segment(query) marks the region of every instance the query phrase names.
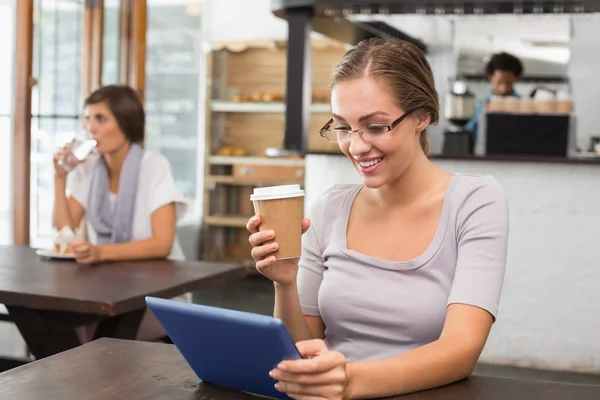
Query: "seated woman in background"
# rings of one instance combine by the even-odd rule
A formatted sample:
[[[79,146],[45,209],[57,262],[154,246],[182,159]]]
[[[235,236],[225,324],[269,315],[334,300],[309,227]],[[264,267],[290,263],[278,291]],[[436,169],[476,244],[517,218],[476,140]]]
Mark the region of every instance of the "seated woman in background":
[[[438,121],[439,103],[431,69],[423,53],[408,42],[376,39],[362,42],[348,52],[336,66],[331,80],[333,117],[320,132],[329,140],[336,142],[362,177],[361,185],[336,185],[317,199],[303,225],[303,250],[299,260],[276,260],[272,253],[277,247],[277,231],[258,232],[260,216],[253,217],[247,225],[257,270],[273,281],[275,286],[275,316],[283,320],[304,359],[282,362],[269,374],[277,381],[276,388],[294,398],[342,399],[387,397],[445,385],[464,378],[472,373],[496,317],[506,263],[508,228],[508,207],[505,193],[494,177],[449,173],[437,167],[428,159],[427,126]]]
[[[167,258],[173,260],[184,260],[184,255],[176,237],[176,220],[185,213],[186,207],[182,196],[176,188],[169,163],[164,156],[144,151],[140,144],[144,140],[145,126],[145,113],[139,98],[132,88],[125,86],[106,86],[95,91],[85,101],[86,119],[90,137],[98,142],[94,154],[68,173],[57,162],[69,148],[70,144],[62,148],[54,157],[55,173],[55,196],[53,216],[53,226],[59,230],[66,226],[74,230],[86,216],[85,231],[87,239],[71,244],[71,250],[79,263],[89,264],[107,261],[117,261]],[[138,333],[138,339],[151,340],[164,336],[164,331],[148,311]]]

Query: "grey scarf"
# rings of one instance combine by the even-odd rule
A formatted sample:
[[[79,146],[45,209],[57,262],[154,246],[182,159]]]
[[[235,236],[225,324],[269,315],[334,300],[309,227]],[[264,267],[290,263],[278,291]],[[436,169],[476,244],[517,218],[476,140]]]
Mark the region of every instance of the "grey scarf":
[[[132,228],[139,176],[141,160],[143,156],[143,150],[139,144],[132,144],[125,158],[120,174],[118,191],[114,208],[110,208],[108,168],[103,157],[100,157],[93,170],[87,210],[88,218],[97,235],[97,244],[122,243],[132,241]]]

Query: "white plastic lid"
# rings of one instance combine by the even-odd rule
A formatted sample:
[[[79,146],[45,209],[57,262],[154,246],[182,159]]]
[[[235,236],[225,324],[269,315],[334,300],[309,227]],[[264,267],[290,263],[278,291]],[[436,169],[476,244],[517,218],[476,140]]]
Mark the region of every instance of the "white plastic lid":
[[[252,195],[250,197],[250,201],[265,200],[282,199],[287,198],[300,197],[304,196],[304,192],[297,183],[293,185],[286,185],[266,187],[259,188],[255,188]]]

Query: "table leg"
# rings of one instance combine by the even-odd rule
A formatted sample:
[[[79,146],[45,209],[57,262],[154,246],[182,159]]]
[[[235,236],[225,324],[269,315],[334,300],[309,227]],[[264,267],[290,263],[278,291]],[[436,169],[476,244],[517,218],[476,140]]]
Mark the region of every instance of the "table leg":
[[[29,349],[36,359],[40,359],[49,356],[71,349],[80,345],[80,340],[75,332],[75,328],[92,323],[99,322],[95,333],[94,338],[107,337],[126,339],[135,339],[146,308],[136,310],[120,315],[109,317],[93,314],[76,313],[34,309],[22,307],[6,306],[11,318],[19,330]]]
[[[9,313],[20,332],[30,351],[37,360],[75,347],[81,344],[73,329],[90,321],[91,317],[84,314],[84,318],[77,318],[81,315],[74,314],[68,320],[66,313],[61,313],[43,310],[39,310],[21,307],[7,306]],[[99,316],[95,316],[96,321]]]
[[[26,364],[34,360],[26,358],[13,357],[4,355],[0,357],[0,372],[8,371],[9,370]]]
[[[112,317],[104,320],[99,323],[94,335],[94,340],[100,338],[105,337],[134,340],[136,337],[139,328],[146,311],[146,307],[142,309],[134,310],[127,313]]]

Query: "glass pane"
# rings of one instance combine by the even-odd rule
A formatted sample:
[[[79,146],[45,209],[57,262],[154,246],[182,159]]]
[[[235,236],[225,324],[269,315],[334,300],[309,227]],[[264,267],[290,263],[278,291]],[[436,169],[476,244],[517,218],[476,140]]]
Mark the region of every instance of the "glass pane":
[[[38,80],[37,88],[33,93],[34,97],[32,107],[33,114],[52,115],[71,115],[79,113],[81,103],[80,94],[81,72],[82,32],[84,0],[37,0],[35,9],[34,40],[34,52],[33,56],[34,74]]]
[[[104,0],[104,7],[103,51],[102,74],[102,84],[105,85],[119,83],[120,44],[120,29],[121,21],[120,0]]]
[[[0,3],[0,28],[3,40],[0,40],[0,54],[2,54],[3,60],[0,64],[0,84],[5,90],[0,91],[0,115],[6,115],[11,113],[12,99],[12,91],[7,89],[11,88],[13,63],[14,28],[14,18],[15,18],[13,5]]]
[[[11,117],[0,117],[0,208],[0,245],[7,245],[12,243],[12,189],[11,184],[12,180],[11,155],[12,142],[11,138],[12,128],[12,122]],[[2,8],[0,5],[0,13]]]
[[[200,76],[204,73],[200,62],[202,58],[201,43],[201,0],[189,0],[170,5],[163,3],[148,1],[148,15],[146,81],[146,109],[147,115],[146,146],[149,150],[162,153],[169,159],[178,188],[188,200],[192,215],[201,211],[193,208],[197,200],[197,173],[199,160],[197,154],[199,131],[198,121],[200,90],[199,86]]]
[[[33,88],[32,95],[31,157],[31,243],[35,246],[50,246],[53,237],[52,212],[54,192],[53,169],[53,154],[57,148],[81,131],[81,96],[82,35],[85,0],[35,0],[33,71],[39,83]]]
[[[80,98],[81,78],[82,34],[83,10],[83,0],[79,6],[68,0],[59,2],[59,9],[53,13],[56,25],[55,50],[56,58],[53,70],[56,84],[53,90],[54,95],[52,101],[54,108],[54,113],[58,115],[79,115],[81,106]]]
[[[31,216],[32,234],[36,239],[38,245],[52,238],[53,234],[52,221],[52,213],[54,193],[54,178],[53,155],[57,148],[79,134],[82,120],[74,118],[40,118],[36,117],[32,119],[32,131],[31,178]]]
[[[0,43],[0,53],[3,57],[0,67],[0,87],[8,89],[0,91],[0,245],[7,245],[12,243],[12,176],[13,172],[12,163],[12,89],[12,82],[14,55],[15,8],[16,0],[0,2],[0,35],[3,39]]]

